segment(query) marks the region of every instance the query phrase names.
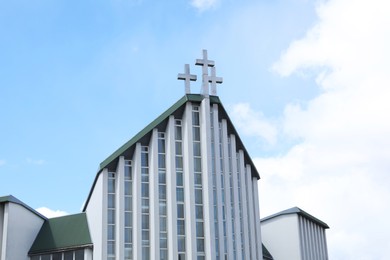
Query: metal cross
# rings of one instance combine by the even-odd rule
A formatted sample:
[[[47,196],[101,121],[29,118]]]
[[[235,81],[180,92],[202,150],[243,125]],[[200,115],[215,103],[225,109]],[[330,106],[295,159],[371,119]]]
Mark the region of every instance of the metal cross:
[[[190,69],[189,64],[185,64],[184,68],[185,72],[186,73],[179,73],[177,79],[180,80],[184,80],[185,82],[185,92],[186,94],[190,94],[190,81],[195,81],[197,80],[197,76],[192,74],[190,74]]]
[[[214,61],[210,60],[207,59],[207,50],[203,50],[203,58],[201,59],[196,59],[196,61],[195,65],[203,66],[202,67],[202,90],[203,94],[207,96],[209,95],[209,91],[208,86],[209,88],[208,79],[208,67],[214,67],[215,65]]]
[[[211,83],[211,95],[217,95],[216,84],[221,84],[223,82],[223,78],[221,77],[216,77],[216,69],[217,68],[213,67],[211,69],[211,76],[208,77],[208,82]]]

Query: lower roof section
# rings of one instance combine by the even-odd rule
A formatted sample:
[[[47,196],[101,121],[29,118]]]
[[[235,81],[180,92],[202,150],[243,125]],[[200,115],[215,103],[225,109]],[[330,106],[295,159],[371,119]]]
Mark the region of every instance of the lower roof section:
[[[65,250],[69,250],[92,246],[92,242],[89,230],[87,219],[85,213],[80,213],[78,214],[70,215],[46,220],[42,226],[28,254],[32,255]]]

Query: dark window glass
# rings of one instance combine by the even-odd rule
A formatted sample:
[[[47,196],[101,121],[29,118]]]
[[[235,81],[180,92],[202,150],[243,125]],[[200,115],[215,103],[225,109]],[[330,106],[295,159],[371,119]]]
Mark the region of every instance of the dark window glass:
[[[185,224],[184,220],[177,220],[177,223],[178,235],[185,235]]]
[[[71,251],[67,251],[69,252],[64,252],[64,260],[73,260],[73,253],[75,252]]]
[[[62,260],[62,253],[56,253],[52,255],[52,260]]]
[[[80,250],[75,251],[75,260],[84,260],[84,250],[82,249]]]
[[[178,204],[177,207],[177,217],[180,218],[184,218],[184,205],[182,204]]]

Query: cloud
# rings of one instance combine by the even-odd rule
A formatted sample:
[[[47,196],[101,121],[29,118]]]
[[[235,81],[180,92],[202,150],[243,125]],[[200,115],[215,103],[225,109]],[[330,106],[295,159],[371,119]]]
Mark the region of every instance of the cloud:
[[[26,158],[26,162],[29,164],[38,165],[42,165],[46,163],[46,161],[42,159],[36,159]]]
[[[215,8],[219,2],[218,0],[191,0],[191,5],[196,8],[200,11],[204,11],[210,9]]]
[[[233,106],[231,113],[232,118],[236,125],[242,130],[245,135],[257,137],[265,141],[269,144],[275,144],[277,140],[277,131],[276,126],[269,121],[261,112],[257,112],[252,109],[248,103],[241,103]]]
[[[385,230],[390,230],[390,224],[385,216],[390,216],[390,179],[389,175],[390,167],[390,88],[390,26],[390,6],[378,0],[370,1],[356,0],[330,0],[319,4],[317,11],[319,20],[302,39],[293,42],[272,68],[282,76],[296,74],[314,76],[321,93],[303,106],[299,103],[292,103],[285,106],[280,135],[299,141],[285,153],[278,156],[253,159],[262,177],[260,183],[262,216],[297,205],[328,223],[331,228],[328,232],[328,245],[331,259],[390,259],[390,253],[385,249],[389,246],[390,234]]]
[[[37,211],[41,214],[47,217],[47,218],[51,218],[63,216],[70,214],[64,211],[58,210],[53,210],[46,207],[41,207],[36,209],[36,211]]]

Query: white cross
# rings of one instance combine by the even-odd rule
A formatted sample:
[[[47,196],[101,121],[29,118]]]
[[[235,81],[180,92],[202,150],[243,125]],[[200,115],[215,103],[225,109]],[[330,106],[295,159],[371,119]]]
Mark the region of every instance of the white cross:
[[[178,76],[178,80],[184,80],[185,82],[185,92],[186,94],[190,94],[190,81],[195,81],[197,80],[197,76],[192,74],[190,74],[190,69],[189,64],[185,64],[184,70],[185,68],[185,73],[179,73]]]
[[[223,78],[221,77],[216,77],[216,69],[217,68],[213,67],[211,69],[211,76],[208,77],[208,82],[211,83],[211,95],[217,95],[216,84],[221,84],[223,82]]]
[[[209,88],[208,79],[208,67],[214,67],[215,65],[214,61],[210,60],[207,59],[207,50],[203,50],[203,58],[201,59],[196,59],[196,61],[195,65],[199,65],[202,66],[202,90],[203,94],[207,96],[209,95],[209,91],[208,86]]]

